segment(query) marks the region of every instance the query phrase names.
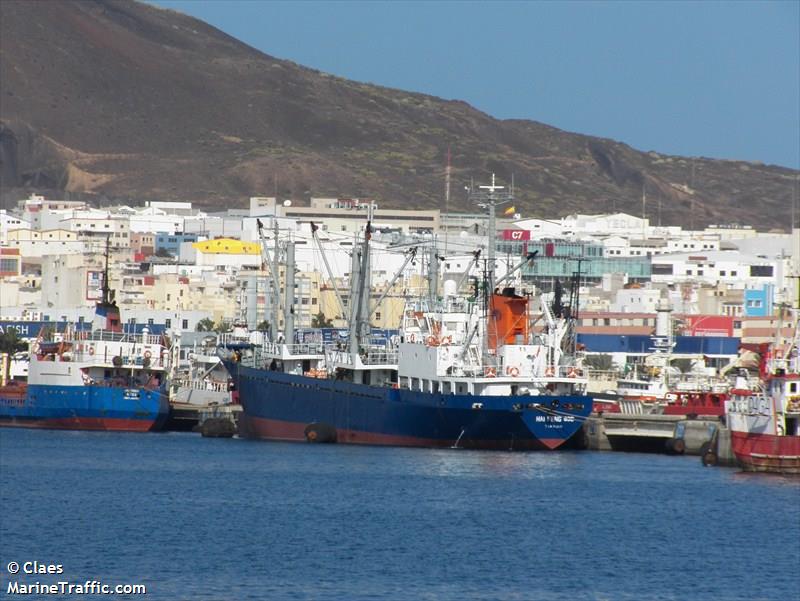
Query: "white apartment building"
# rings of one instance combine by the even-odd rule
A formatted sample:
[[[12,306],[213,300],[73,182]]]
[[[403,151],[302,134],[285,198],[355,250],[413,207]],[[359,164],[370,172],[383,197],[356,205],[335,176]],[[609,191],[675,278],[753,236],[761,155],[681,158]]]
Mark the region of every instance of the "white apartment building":
[[[713,286],[720,282],[731,288],[758,288],[767,283],[774,284],[778,289],[784,286],[783,278],[784,268],[779,260],[763,258],[734,251],[711,251],[713,252],[681,253],[660,256],[652,262],[652,278],[653,283],[689,283]]]
[[[608,310],[612,312],[621,313],[655,313],[657,305],[662,296],[661,290],[649,288],[624,288],[617,291],[613,302],[609,305]]]
[[[0,212],[0,245],[4,245],[7,244],[7,235],[10,230],[30,230],[31,226],[30,222],[14,215],[9,213],[7,210],[3,209]]]
[[[128,216],[131,232],[156,234],[157,233],[175,234],[184,231],[185,223],[185,216],[170,214],[157,207],[147,206],[143,208],[136,208],[124,207],[120,209],[120,213]]]

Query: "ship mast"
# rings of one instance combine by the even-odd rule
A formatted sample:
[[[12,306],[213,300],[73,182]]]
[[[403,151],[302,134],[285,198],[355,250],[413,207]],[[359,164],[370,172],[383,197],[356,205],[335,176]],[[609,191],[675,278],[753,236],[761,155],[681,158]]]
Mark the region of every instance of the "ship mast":
[[[351,274],[351,284],[349,350],[352,355],[356,355],[369,334],[370,329],[369,320],[371,311],[369,305],[371,289],[370,248],[371,231],[374,209],[374,204],[369,201],[366,227],[361,245],[355,245],[353,251]]]
[[[104,258],[104,267],[102,289],[101,287],[102,295],[101,303],[104,307],[112,305],[112,301],[109,283],[109,265],[110,243],[110,234],[106,238]]]
[[[490,309],[489,305],[491,296],[494,292],[495,284],[496,228],[496,208],[513,200],[512,194],[506,191],[504,186],[497,185],[495,174],[493,173],[490,185],[479,186],[477,192],[470,186],[470,199],[473,203],[486,210],[488,214],[486,233],[487,239],[487,256],[484,273],[484,303],[485,317],[487,321],[482,339],[482,351],[485,360],[489,357],[488,348],[488,321]]]

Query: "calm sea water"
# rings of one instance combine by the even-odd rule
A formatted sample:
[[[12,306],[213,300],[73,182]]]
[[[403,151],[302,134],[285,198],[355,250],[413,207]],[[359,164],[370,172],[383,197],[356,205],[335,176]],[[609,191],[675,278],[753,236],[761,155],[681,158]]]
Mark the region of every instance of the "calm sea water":
[[[86,581],[146,584],[149,599],[372,599],[735,600],[794,600],[800,598],[800,481],[703,467],[698,458],[587,452],[533,453],[474,452],[294,444],[205,439],[193,434],[140,435],[16,430],[0,430],[0,568],[4,596],[9,580],[8,561],[64,564],[64,575],[15,578],[20,582]]]

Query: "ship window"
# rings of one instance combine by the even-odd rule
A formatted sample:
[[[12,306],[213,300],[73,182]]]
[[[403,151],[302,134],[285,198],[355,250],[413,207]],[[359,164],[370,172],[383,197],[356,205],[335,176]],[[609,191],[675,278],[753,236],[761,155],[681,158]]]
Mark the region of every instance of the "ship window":
[[[789,384],[789,391],[793,393],[797,392],[798,388],[798,386],[796,382],[793,382]]]

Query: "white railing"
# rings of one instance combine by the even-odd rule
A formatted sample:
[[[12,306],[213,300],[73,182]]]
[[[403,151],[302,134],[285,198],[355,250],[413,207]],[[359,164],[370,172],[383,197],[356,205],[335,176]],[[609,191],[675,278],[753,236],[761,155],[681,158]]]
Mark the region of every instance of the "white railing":
[[[150,334],[136,333],[114,332],[106,330],[96,330],[96,331],[77,332],[72,338],[73,342],[86,341],[121,342],[132,343],[146,345],[158,345],[162,344],[163,340],[162,336]]]
[[[265,342],[262,348],[265,354],[277,357],[282,356],[284,350],[290,355],[319,355],[323,354],[323,347],[322,343],[307,343],[289,344]]]
[[[227,392],[229,391],[227,382],[199,380],[191,379],[182,379],[178,378],[173,381],[173,384],[179,388],[196,390],[200,391]]]

